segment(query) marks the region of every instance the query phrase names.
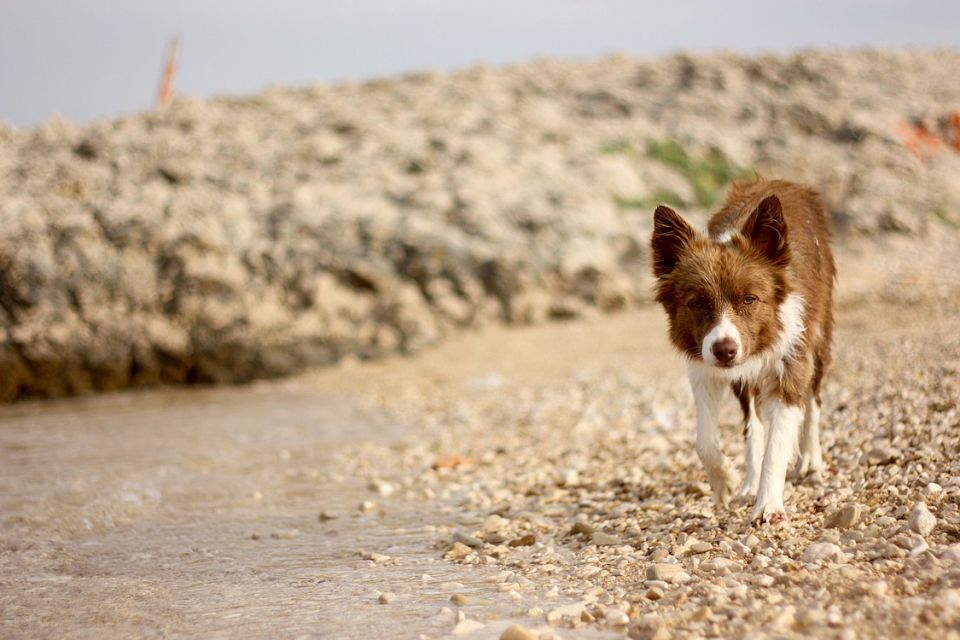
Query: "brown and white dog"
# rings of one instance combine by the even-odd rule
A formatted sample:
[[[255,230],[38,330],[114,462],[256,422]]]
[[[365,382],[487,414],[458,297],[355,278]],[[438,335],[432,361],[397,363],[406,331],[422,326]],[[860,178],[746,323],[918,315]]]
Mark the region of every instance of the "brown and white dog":
[[[799,450],[797,478],[820,473],[823,467],[819,436],[820,393],[822,378],[828,365],[833,324],[832,291],[836,274],[826,213],[816,191],[782,180],[734,184],[725,204],[710,220],[707,235],[697,231],[666,205],[656,208],[652,241],[656,297],[668,313],[670,340],[687,358],[697,414],[697,451],[705,468],[716,502],[725,506],[735,488],[736,477],[720,447],[718,432],[719,407],[725,388],[732,388],[743,409],[747,472],[735,498],[745,501],[756,495],[752,523],[775,522],[785,517],[783,498],[786,469]]]

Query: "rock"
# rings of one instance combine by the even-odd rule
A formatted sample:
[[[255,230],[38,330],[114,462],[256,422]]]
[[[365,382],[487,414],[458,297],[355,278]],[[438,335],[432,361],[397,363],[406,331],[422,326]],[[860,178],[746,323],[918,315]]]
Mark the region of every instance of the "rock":
[[[454,533],[453,541],[474,549],[482,547],[483,542],[472,536],[459,531]]]
[[[937,525],[937,518],[930,512],[925,503],[919,502],[912,508],[909,518],[909,525],[911,530],[923,536],[929,535]]]
[[[467,557],[472,551],[472,549],[466,545],[460,542],[455,542],[446,553],[444,557],[449,560],[461,560]]]
[[[960,565],[960,543],[956,543],[949,546],[943,554],[942,557],[945,560],[950,562],[954,564]]]
[[[712,550],[713,546],[709,543],[701,541],[697,541],[689,546],[690,551],[694,553],[699,554],[705,553]]]
[[[509,547],[513,548],[527,546],[531,546],[535,544],[536,540],[536,536],[533,534],[528,534],[520,538],[509,541]]]
[[[628,614],[618,609],[607,610],[606,621],[608,627],[620,627],[628,625],[630,621]]]
[[[292,539],[299,537],[302,533],[297,529],[284,529],[271,532],[271,538],[276,539],[281,539],[285,540]]]
[[[657,601],[662,599],[665,595],[663,590],[657,587],[651,587],[645,594],[646,598],[652,601]]]
[[[498,640],[539,640],[540,635],[537,633],[525,627],[518,624],[512,624],[503,631]]]
[[[386,481],[376,479],[369,482],[369,489],[376,492],[383,497],[388,497],[394,494],[396,490],[392,484]]]
[[[506,527],[509,521],[496,514],[491,514],[486,520],[483,527],[484,532],[489,533],[495,533],[500,531]]]
[[[701,622],[705,621],[711,617],[713,613],[710,607],[703,606],[698,608],[691,614],[690,619],[695,622]]]
[[[396,595],[391,592],[384,592],[379,595],[378,599],[378,603],[384,605],[393,603],[396,599]]]
[[[801,561],[809,563],[815,564],[827,561],[839,562],[844,559],[844,555],[840,547],[835,544],[828,542],[820,542],[809,545],[800,557]]]
[[[587,535],[593,535],[595,530],[593,526],[587,523],[582,521],[577,521],[571,529],[571,534],[574,535],[580,534]]]
[[[926,487],[926,492],[931,495],[940,494],[943,490],[942,486],[934,482],[929,482]]]
[[[674,582],[683,572],[683,567],[677,564],[661,563],[656,563],[648,566],[646,575],[648,580],[655,580],[667,582]]]
[[[874,465],[887,465],[892,463],[899,459],[901,454],[899,450],[889,446],[880,446],[869,451],[866,456],[866,463]]]
[[[583,603],[573,603],[557,607],[547,614],[546,619],[549,624],[556,624],[565,619],[571,619],[579,621],[585,610]]]
[[[858,504],[848,504],[829,515],[826,519],[824,525],[827,528],[835,528],[844,529],[853,527],[858,523],[861,517],[863,510],[862,506]]]
[[[622,544],[621,540],[617,537],[600,531],[593,533],[592,541],[596,546],[618,545]]]
[[[485,628],[485,624],[476,620],[465,619],[458,622],[457,623],[451,632],[453,636],[469,635],[481,629]]]
[[[318,519],[320,522],[324,522],[336,519],[339,516],[334,512],[327,510],[323,510],[318,515]]]
[[[471,598],[461,593],[455,593],[449,599],[451,603],[457,606],[466,606],[474,603],[475,601]]]

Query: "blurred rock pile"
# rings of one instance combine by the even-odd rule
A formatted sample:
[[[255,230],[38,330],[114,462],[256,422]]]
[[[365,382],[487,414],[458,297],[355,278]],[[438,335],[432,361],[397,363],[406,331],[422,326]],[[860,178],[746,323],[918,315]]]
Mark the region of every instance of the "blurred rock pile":
[[[903,137],[903,123],[942,119],[960,105],[960,51],[808,53],[756,58],[725,54],[642,60],[618,56],[585,63],[543,61],[496,70],[482,67],[453,74],[422,74],[361,84],[272,90],[251,98],[175,102],[170,110],[76,127],[57,119],[29,132],[0,126],[0,400],[170,382],[231,382],[282,374],[352,354],[362,357],[415,350],[455,330],[494,321],[521,323],[614,309],[650,299],[645,258],[650,211],[658,200],[670,201],[702,220],[730,179],[759,172],[813,183],[822,190],[840,233],[848,238],[887,232],[916,234],[952,232],[960,225],[960,155],[949,148],[918,158]]]

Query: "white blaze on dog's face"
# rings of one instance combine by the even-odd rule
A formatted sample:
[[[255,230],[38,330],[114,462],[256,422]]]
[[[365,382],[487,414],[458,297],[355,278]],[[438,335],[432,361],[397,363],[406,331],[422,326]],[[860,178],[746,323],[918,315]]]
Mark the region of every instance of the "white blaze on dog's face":
[[[722,242],[699,233],[668,207],[659,207],[656,212],[653,240],[654,272],[657,278],[657,299],[668,313],[671,340],[687,357],[721,368],[734,367],[775,344],[783,327],[777,311],[788,295],[786,269],[789,258],[786,240],[786,230],[779,201],[774,197],[763,202],[741,230],[724,231]]]

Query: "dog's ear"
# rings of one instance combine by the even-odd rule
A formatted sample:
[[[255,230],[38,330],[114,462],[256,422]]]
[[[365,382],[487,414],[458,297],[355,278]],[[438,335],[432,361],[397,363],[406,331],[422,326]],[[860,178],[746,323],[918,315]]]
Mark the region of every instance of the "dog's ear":
[[[782,204],[777,196],[771,195],[764,199],[747,221],[743,231],[755,248],[764,256],[774,264],[784,266],[789,262],[789,249],[787,241],[787,226],[783,213]]]
[[[680,254],[686,245],[696,237],[697,233],[683,218],[672,209],[664,205],[660,205],[656,209],[654,215],[654,226],[652,238],[653,268],[654,274],[657,278],[661,278],[669,274],[677,264]]]

